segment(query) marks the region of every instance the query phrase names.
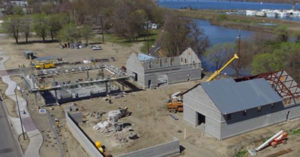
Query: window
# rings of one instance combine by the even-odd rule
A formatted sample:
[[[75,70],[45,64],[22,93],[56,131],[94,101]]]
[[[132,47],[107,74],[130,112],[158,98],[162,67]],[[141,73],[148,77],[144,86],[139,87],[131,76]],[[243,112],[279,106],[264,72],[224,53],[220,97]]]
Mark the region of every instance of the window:
[[[272,110],[275,106],[274,102],[272,105],[271,103],[271,108]]]
[[[259,113],[260,111],[261,113],[262,108],[260,105],[257,109]]]
[[[243,116],[246,116],[247,115],[247,111],[245,109],[243,112]]]
[[[185,57],[184,61],[185,59],[185,63],[187,63],[187,59]]]
[[[149,68],[153,67],[152,66],[152,63],[150,61],[149,63]]]
[[[181,62],[183,62],[183,58],[180,58]]]
[[[226,116],[226,120],[231,120],[231,114],[227,114]]]

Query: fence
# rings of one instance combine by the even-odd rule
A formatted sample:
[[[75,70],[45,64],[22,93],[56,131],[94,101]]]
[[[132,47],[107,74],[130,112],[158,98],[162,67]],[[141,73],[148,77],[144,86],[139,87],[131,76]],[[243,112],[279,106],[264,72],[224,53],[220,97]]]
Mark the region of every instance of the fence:
[[[81,145],[89,155],[91,157],[103,157],[103,156],[96,147],[91,140],[78,126],[74,121],[68,112],[66,110],[66,122],[69,129],[73,135],[76,139]]]

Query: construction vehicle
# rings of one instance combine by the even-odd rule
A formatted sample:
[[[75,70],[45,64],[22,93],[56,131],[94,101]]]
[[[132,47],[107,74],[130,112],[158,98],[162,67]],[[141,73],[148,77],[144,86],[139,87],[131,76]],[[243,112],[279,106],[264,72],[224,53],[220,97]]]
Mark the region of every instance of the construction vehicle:
[[[256,148],[254,149],[249,149],[248,151],[251,156],[255,156],[257,152],[258,152],[269,146],[272,146],[274,149],[278,144],[283,143],[285,144],[286,143],[288,138],[287,139],[288,133],[285,131],[282,130],[280,131],[268,139],[262,144]]]
[[[105,150],[102,145],[100,141],[96,141],[95,144],[95,145],[101,153],[103,155],[105,156],[103,157],[112,157],[112,155],[105,151]]]
[[[181,92],[177,92],[171,95],[167,105],[167,109],[171,112],[182,112],[183,110],[183,103],[181,95]]]
[[[35,65],[36,70],[37,69],[44,69],[55,68],[56,67],[54,63],[50,62],[49,63],[41,62]]]
[[[228,65],[234,61],[234,60],[239,58],[237,54],[233,54],[235,55],[224,65],[218,70],[217,70],[205,81],[208,82],[216,78]]]
[[[171,112],[181,112],[183,111],[183,107],[182,94],[181,92],[177,92],[173,94],[172,95],[169,100],[167,105],[167,109]],[[208,82],[216,78],[228,65],[234,61],[234,60],[239,58],[237,54],[233,54],[235,55],[224,65],[218,70],[217,70],[205,81]]]

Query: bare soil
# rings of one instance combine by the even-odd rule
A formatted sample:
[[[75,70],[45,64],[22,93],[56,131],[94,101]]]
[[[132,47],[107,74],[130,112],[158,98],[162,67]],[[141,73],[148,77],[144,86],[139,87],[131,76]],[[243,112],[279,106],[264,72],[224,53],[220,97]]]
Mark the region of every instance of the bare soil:
[[[114,155],[117,155],[157,144],[164,143],[176,138],[180,140],[180,144],[185,148],[180,156],[187,157],[231,157],[237,152],[250,148],[254,148],[263,142],[266,138],[271,136],[281,129],[287,130],[300,128],[300,120],[295,120],[290,122],[272,126],[250,132],[221,141],[219,141],[208,135],[204,134],[203,128],[195,128],[183,120],[183,113],[175,113],[179,120],[174,120],[170,115],[166,108],[166,102],[170,94],[179,91],[185,91],[200,82],[198,81],[181,83],[151,90],[149,89],[130,93],[121,98],[112,98],[112,104],[110,104],[102,98],[96,98],[85,100],[77,101],[79,108],[87,122],[80,125],[93,141],[100,140],[105,145],[108,152]],[[84,59],[99,58],[109,58],[114,57],[117,61],[108,63],[119,67],[125,65],[127,59],[131,53],[139,50],[140,44],[135,44],[131,47],[123,47],[119,45],[108,43],[102,44],[103,50],[97,51],[93,51],[89,48],[77,49],[60,49],[57,43],[53,43],[43,44],[39,43],[24,45],[18,45],[12,44],[13,40],[0,40],[1,47],[10,58],[5,65],[10,68],[17,68],[19,64],[29,65],[29,61],[23,56],[23,50],[31,50],[36,52],[37,56],[50,56],[62,57],[67,60],[72,61],[80,61]],[[120,107],[127,107],[132,114],[131,116],[121,119],[120,122],[125,123],[130,123],[132,129],[138,134],[139,139],[125,143],[120,143],[115,139],[114,135],[109,136],[91,128],[101,120],[90,117],[93,112],[106,112],[117,109]],[[44,103],[41,97],[38,96],[36,105],[34,95],[27,92],[22,93],[27,100],[29,111],[36,125],[43,135],[44,141],[40,151],[42,157],[59,156],[59,150],[55,138],[50,127],[46,115],[39,114],[38,110]],[[77,141],[72,136],[65,124],[64,108],[73,103],[68,103],[60,106],[45,107],[55,118],[59,119],[60,123],[58,130],[63,143],[65,156],[70,157],[89,157]],[[299,145],[300,135],[290,135],[287,145],[280,145],[276,148],[268,148],[258,153],[258,156],[266,156],[288,148],[294,149],[293,151],[282,156],[299,156],[300,149]],[[0,84],[2,90],[6,87]],[[21,84],[21,80],[16,80]]]
[[[24,139],[22,133],[20,136],[19,134],[18,140],[20,144],[22,151],[25,152],[25,149],[26,151],[28,145],[30,141],[30,140],[27,135],[28,134],[24,134],[25,138],[25,141]]]
[[[5,91],[7,88],[7,84],[5,84],[1,79],[0,82],[0,87],[1,95],[3,96],[3,100],[5,104],[8,111],[9,116],[14,117],[18,117],[16,110],[16,103],[8,97],[5,95]]]

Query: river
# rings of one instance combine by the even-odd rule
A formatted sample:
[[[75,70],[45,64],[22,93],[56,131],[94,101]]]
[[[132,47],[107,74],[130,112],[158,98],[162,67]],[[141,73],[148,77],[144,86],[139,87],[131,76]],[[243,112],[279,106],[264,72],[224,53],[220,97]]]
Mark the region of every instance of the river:
[[[249,2],[226,1],[208,0],[207,0],[158,0],[158,5],[162,7],[177,9],[184,8],[204,9],[225,10],[251,10],[272,9],[281,9],[279,10],[286,9],[292,9],[292,4],[288,4],[270,3]],[[300,9],[300,5],[296,3],[295,9]]]
[[[195,20],[195,21],[200,29],[202,29],[205,34],[207,35],[210,42],[210,46],[212,46],[219,43],[231,42],[235,42],[240,32],[241,38],[242,39],[244,39],[249,37],[254,33],[250,31],[232,29],[230,28],[226,28],[221,26],[211,25],[209,21],[205,20],[197,20],[199,19]],[[214,64],[209,61],[203,56],[201,58],[202,62],[202,66],[208,71],[213,72],[215,69],[216,71]],[[234,71],[230,66],[223,71],[223,73],[228,73],[226,74],[233,75],[234,73]],[[248,69],[242,69],[240,72],[242,76],[245,75],[250,75],[250,70]]]
[[[200,29],[202,29],[206,35],[207,35],[210,42],[211,47],[212,46],[218,43],[233,42],[236,40],[240,32],[240,34],[242,39],[249,37],[254,33],[250,31],[249,31],[226,28],[221,26],[211,25],[209,21],[205,20],[195,20],[195,21]]]

